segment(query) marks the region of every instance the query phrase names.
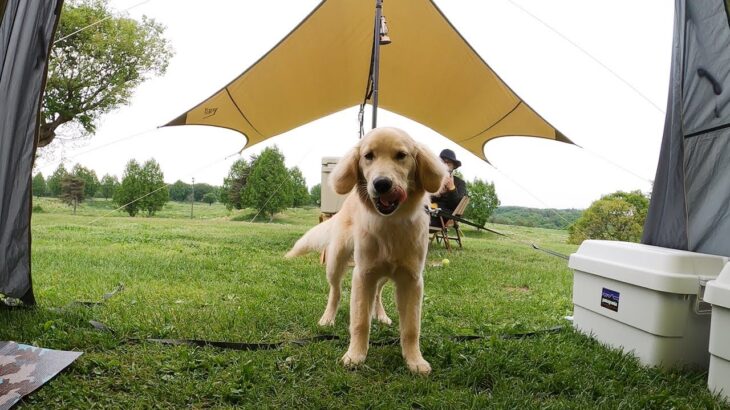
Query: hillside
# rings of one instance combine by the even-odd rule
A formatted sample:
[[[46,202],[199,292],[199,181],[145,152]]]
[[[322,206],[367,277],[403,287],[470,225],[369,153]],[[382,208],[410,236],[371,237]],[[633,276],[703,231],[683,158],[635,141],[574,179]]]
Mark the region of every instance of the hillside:
[[[496,209],[490,218],[489,222],[501,224],[515,225],[531,227],[538,227],[552,229],[565,229],[577,219],[580,217],[583,211],[576,209],[542,209],[513,206],[503,206]]]

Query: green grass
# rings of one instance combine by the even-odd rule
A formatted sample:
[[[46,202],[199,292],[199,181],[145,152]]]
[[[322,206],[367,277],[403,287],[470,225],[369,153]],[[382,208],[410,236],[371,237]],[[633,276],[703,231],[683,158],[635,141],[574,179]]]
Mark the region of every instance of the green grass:
[[[577,248],[566,244],[564,231],[493,225],[489,227],[514,235],[519,241],[468,230],[464,250],[448,253],[436,245],[429,251],[424,305],[422,348],[434,371],[429,377],[412,376],[404,365],[398,345],[372,345],[365,367],[348,371],[337,362],[346,349],[349,295],[346,291],[334,329],[323,329],[315,325],[325,306],[328,287],[316,254],[288,261],[281,257],[297,238],[317,221],[317,209],[292,210],[276,218],[275,223],[249,223],[251,210],[229,212],[219,205],[195,204],[195,219],[189,219],[189,204],[169,204],[156,218],[128,217],[116,212],[98,220],[114,208],[106,200],[84,204],[75,215],[54,200],[33,201],[44,210],[33,215],[33,284],[39,305],[36,309],[0,311],[0,340],[12,340],[51,348],[84,351],[84,356],[21,404],[28,408],[372,408],[720,408],[727,405],[706,390],[706,372],[642,368],[635,358],[607,348],[571,330],[518,340],[495,337],[458,343],[450,336],[471,334],[490,335],[539,329],[567,323],[562,318],[571,314],[572,276],[564,260],[530,249],[530,242],[565,254]],[[128,338],[198,338],[227,341],[274,342],[310,337],[324,332],[338,335],[343,339],[265,351],[238,351],[132,342]],[[392,286],[386,286],[384,300],[394,326],[374,325],[372,340],[383,341],[398,337]],[[122,282],[125,289],[97,308],[68,305],[76,300],[96,300]],[[114,334],[94,330],[87,321],[97,320],[114,329]],[[446,256],[452,262],[446,267],[430,266]]]

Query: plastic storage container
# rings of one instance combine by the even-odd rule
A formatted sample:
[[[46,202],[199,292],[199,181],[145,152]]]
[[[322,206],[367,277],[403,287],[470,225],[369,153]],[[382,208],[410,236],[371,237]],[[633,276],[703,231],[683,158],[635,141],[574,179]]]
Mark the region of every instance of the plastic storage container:
[[[727,261],[727,257],[697,253],[626,242],[586,240],[570,258],[568,266],[574,271],[573,301],[574,305],[574,328],[607,345],[632,352],[645,365],[670,367],[686,365],[707,369],[709,362],[708,344],[709,340],[711,306],[701,300],[706,282],[717,277]]]
[[[338,157],[322,157],[321,180],[321,212],[331,214],[337,213],[340,209],[347,195],[338,195],[331,187],[328,180],[330,174],[336,165],[340,158]]]
[[[730,263],[722,271],[717,280],[708,282],[704,300],[712,304],[712,314],[709,347],[710,359],[708,381],[708,387],[712,390],[720,392],[725,398],[730,400]]]

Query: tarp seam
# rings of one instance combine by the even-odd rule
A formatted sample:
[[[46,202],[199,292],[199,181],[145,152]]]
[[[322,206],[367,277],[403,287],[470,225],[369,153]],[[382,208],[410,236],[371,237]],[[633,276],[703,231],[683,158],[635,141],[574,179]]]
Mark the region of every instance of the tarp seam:
[[[229,90],[226,86],[225,90],[231,101],[234,105],[242,117],[251,128],[258,134],[263,137],[264,135],[250,122],[237,103],[234,99]],[[247,141],[247,145],[248,143],[250,141]]]
[[[466,142],[478,137],[491,129],[500,123],[504,120],[510,115],[521,105],[523,101],[522,100],[518,100],[517,104],[508,112],[488,127],[475,135],[466,139],[458,141],[461,142]]]

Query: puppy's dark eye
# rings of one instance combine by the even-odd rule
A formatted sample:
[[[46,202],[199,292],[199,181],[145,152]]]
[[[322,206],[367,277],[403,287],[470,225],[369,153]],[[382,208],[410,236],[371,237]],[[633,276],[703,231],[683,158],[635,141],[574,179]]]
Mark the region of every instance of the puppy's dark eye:
[[[373,160],[374,158],[374,154],[371,152],[369,152],[364,155],[365,160],[366,159],[369,160]]]
[[[396,155],[396,159],[401,160],[406,158],[407,154],[407,153],[403,151],[399,151]]]

